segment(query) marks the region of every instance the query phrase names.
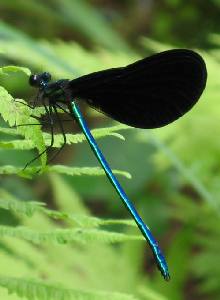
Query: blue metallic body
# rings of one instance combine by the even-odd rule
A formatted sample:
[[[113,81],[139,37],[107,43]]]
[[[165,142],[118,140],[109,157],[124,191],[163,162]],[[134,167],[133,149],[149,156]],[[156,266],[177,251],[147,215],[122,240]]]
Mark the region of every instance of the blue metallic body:
[[[105,172],[108,178],[127,209],[130,213],[151,248],[156,261],[157,265],[166,281],[170,279],[168,268],[164,257],[159,247],[157,242],[149,229],[145,224],[132,204],[118,181],[114,175],[98,146],[87,125],[76,103],[72,98],[71,94],[68,88],[69,81],[64,79],[49,83],[51,79],[51,73],[45,72],[40,74],[31,75],[29,79],[30,85],[39,88],[38,95],[35,102],[34,107],[37,101],[40,101],[43,106],[50,120],[51,130],[51,142],[50,146],[31,161],[26,166],[31,163],[39,157],[46,151],[53,146],[53,119],[51,115],[54,111],[60,124],[60,128],[63,134],[64,140],[64,146],[66,142],[66,138],[62,124],[57,114],[57,107],[66,112],[59,104],[59,102],[67,105],[70,111],[71,115],[76,121],[83,132],[92,150]],[[49,99],[49,109],[46,107],[45,98]]]
[[[133,205],[128,198],[126,194],[118,181],[114,175],[105,158],[99,148],[86,123],[77,104],[73,101],[71,101],[70,109],[76,121],[82,130],[85,135],[88,142],[92,150],[105,172],[109,180],[120,197],[125,206],[128,210],[151,248],[157,263],[158,267],[166,281],[170,279],[168,268],[165,259],[159,247],[157,242],[149,229],[145,224],[141,218]]]

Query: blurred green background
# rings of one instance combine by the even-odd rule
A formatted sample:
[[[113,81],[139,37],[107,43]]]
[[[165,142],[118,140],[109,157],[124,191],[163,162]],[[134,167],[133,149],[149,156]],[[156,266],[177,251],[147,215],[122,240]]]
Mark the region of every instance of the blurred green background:
[[[4,130],[8,127],[2,111],[0,148],[1,174],[0,205],[0,299],[148,299],[153,300],[220,299],[220,205],[220,141],[219,137],[220,95],[219,63],[220,59],[220,0],[205,1],[163,0],[46,0],[13,0],[0,0],[0,67],[11,65],[26,67],[33,72],[50,71],[54,78],[74,78],[87,73],[107,68],[125,65],[155,52],[181,47],[195,49],[203,56],[207,64],[208,76],[207,88],[198,104],[185,116],[176,122],[160,129],[150,130],[129,129],[117,132],[126,137],[125,141],[117,139],[118,135],[105,135],[98,142],[112,168],[129,172],[133,179],[119,178],[127,193],[158,240],[167,258],[171,274],[171,282],[164,282],[156,267],[149,248],[144,241],[135,240],[139,233],[136,227],[124,224],[118,220],[128,219],[128,214],[105,176],[99,176],[93,168],[98,165],[86,142],[67,146],[52,164],[78,167],[71,176],[64,172],[48,170],[44,175],[33,174],[31,179],[16,175],[18,168],[22,167],[36,155],[37,151],[24,146],[24,139]],[[29,87],[27,75],[18,69],[14,72],[0,71],[0,85],[7,89],[13,97],[28,100],[34,97],[35,91]],[[111,127],[117,125],[114,121],[93,111],[87,107],[82,107],[91,128]],[[73,133],[77,134],[77,126],[66,128]],[[49,210],[40,206],[35,202],[43,202]],[[116,219],[109,222],[102,219]],[[9,111],[9,115],[17,112]]]

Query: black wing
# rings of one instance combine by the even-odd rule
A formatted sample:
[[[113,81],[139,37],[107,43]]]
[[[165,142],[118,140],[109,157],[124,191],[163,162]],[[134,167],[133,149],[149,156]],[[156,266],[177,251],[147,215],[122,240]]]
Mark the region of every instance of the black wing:
[[[167,51],[148,57],[122,68],[115,68],[89,74],[73,80],[68,83],[73,97],[83,99],[87,101],[92,106],[103,112],[119,122],[127,124],[134,127],[145,128],[154,128],[163,126],[174,121],[190,110],[200,97],[206,85],[207,73],[205,63],[200,55],[190,50],[180,49]]]

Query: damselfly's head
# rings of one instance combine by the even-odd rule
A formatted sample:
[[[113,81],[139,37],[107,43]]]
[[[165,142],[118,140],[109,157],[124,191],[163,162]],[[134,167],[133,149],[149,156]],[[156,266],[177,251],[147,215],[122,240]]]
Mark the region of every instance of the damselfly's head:
[[[46,87],[48,83],[51,79],[51,74],[47,72],[44,72],[40,74],[36,74],[30,75],[29,80],[29,84],[34,87],[38,88],[42,88]]]

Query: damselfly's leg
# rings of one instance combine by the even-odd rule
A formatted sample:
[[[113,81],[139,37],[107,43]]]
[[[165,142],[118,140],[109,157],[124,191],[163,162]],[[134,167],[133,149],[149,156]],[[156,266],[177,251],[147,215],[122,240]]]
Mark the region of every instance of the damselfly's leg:
[[[61,147],[59,149],[54,155],[54,156],[51,157],[48,162],[50,162],[55,159],[55,158],[62,150],[65,146],[67,141],[66,142],[66,137],[64,129],[62,122],[63,120],[61,121],[60,117],[59,117],[57,109],[55,105],[53,105],[53,108],[55,113],[56,119],[58,122],[63,138],[63,143]],[[71,121],[73,120],[69,120],[67,121]]]
[[[13,126],[14,128],[28,126],[37,126],[38,125],[39,126],[43,124],[41,123],[30,123],[26,124],[21,124]],[[47,124],[49,124],[48,122]]]
[[[71,113],[58,104],[56,102],[56,107],[60,108],[62,111],[71,116],[72,119],[69,121],[72,121],[73,117]]]
[[[13,100],[17,103],[19,103],[28,107],[32,109],[33,109],[35,108],[30,105],[21,101],[15,99]]]
[[[39,99],[42,99],[43,91],[40,91],[38,92],[36,97],[32,103],[32,105],[31,105],[27,103],[25,103],[21,101],[14,99],[15,102],[22,104],[32,109],[36,108],[37,102],[38,104]]]

